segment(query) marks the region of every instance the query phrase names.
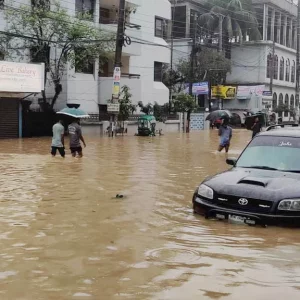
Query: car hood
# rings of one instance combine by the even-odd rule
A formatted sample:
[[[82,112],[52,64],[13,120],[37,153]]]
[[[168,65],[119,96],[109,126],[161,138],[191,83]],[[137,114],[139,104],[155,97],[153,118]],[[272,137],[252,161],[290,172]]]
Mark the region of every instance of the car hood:
[[[234,168],[207,179],[204,183],[213,189],[217,193],[221,195],[230,195],[234,196],[275,201],[290,198],[300,198],[300,174],[276,171],[240,168]]]

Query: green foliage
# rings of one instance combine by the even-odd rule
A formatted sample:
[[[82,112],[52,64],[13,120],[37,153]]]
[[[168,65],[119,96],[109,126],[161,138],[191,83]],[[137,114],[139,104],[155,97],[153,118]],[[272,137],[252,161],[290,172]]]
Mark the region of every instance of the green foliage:
[[[147,115],[152,115],[153,113],[153,105],[150,103],[149,103],[145,106],[144,106],[142,101],[139,101],[138,105],[140,108],[142,113],[143,113]]]
[[[133,114],[135,112],[136,108],[136,106],[132,104],[132,103],[131,99],[132,95],[130,92],[130,88],[126,85],[121,88],[121,93],[119,101],[120,107],[118,118],[119,121],[124,121],[128,120],[129,116]]]
[[[197,106],[195,101],[194,97],[191,96],[187,94],[179,94],[173,101],[174,111],[177,112],[183,112],[181,113],[187,112],[191,113],[192,111],[196,109]]]
[[[6,45],[5,54],[13,60],[18,56],[22,60],[28,60],[28,55],[32,62],[36,62],[45,63],[46,70],[49,72],[48,79],[50,88],[53,88],[55,93],[51,103],[51,108],[53,109],[54,104],[62,90],[61,80],[67,69],[67,68],[80,67],[80,64],[85,64],[87,60],[92,61],[97,60],[102,57],[101,62],[105,62],[105,59],[109,57],[114,45],[114,36],[106,33],[87,21],[88,17],[87,12],[79,18],[71,17],[65,9],[61,7],[60,2],[55,2],[50,9],[49,5],[44,4],[48,1],[42,0],[35,0],[35,6],[22,5],[19,9],[7,7],[5,10],[5,17],[7,21],[7,25],[6,33],[0,35],[0,45]],[[79,54],[75,57],[75,49],[82,49]],[[49,59],[49,52],[44,49],[53,49],[52,54]],[[27,49],[33,49],[29,56]],[[46,97],[44,92],[43,97],[46,103]]]
[[[183,87],[183,83],[185,82],[185,79],[182,73],[179,72],[179,70],[171,70],[168,65],[165,64],[163,68],[163,76],[162,81],[168,89],[172,91],[173,93],[177,93],[181,91]]]
[[[226,79],[226,75],[231,72],[231,61],[225,58],[221,53],[214,51],[210,49],[203,48],[203,50],[197,53],[195,57],[194,66],[193,72],[190,72],[190,59],[180,61],[177,67],[178,72],[180,73],[186,83],[193,82],[191,83],[205,81],[210,81],[211,85],[222,84]],[[190,77],[192,73],[192,79]]]
[[[166,103],[162,106],[160,106],[156,101],[153,107],[153,114],[156,120],[160,122],[164,122],[166,119],[169,113],[169,103]]]
[[[291,117],[295,119],[296,117],[296,111],[294,107],[287,105],[289,104],[284,104],[282,103],[277,106],[277,107],[273,109],[273,111],[280,114],[285,113],[290,113],[290,117]]]

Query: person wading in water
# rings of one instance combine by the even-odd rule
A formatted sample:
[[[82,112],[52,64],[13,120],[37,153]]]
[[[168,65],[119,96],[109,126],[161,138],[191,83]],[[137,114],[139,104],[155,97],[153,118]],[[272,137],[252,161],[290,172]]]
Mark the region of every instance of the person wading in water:
[[[222,123],[219,129],[220,144],[218,150],[220,152],[225,148],[226,153],[228,153],[232,136],[232,129],[229,125],[229,119],[227,118],[225,118]]]
[[[252,132],[253,132],[252,135],[252,139],[261,131],[261,127],[262,127],[259,121],[259,119],[260,118],[256,117],[253,125],[251,128]]]

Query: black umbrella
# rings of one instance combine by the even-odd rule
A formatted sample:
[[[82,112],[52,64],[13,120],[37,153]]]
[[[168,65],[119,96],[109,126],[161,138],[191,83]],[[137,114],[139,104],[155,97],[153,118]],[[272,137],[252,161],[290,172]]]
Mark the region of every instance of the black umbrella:
[[[217,110],[212,112],[206,117],[206,121],[211,121],[213,122],[217,120],[218,119],[227,118],[231,118],[232,116],[231,112],[227,110]]]

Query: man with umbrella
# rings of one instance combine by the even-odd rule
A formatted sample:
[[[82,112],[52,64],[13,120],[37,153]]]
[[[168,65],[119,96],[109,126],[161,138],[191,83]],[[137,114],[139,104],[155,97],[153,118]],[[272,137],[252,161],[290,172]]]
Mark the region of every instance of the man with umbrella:
[[[84,147],[86,147],[86,144],[84,139],[82,135],[82,131],[80,126],[80,122],[79,119],[73,119],[73,121],[68,127],[68,132],[70,136],[70,147],[71,153],[73,157],[77,157],[76,156],[77,153],[79,158],[83,156],[82,149],[80,141],[83,143]]]
[[[83,157],[82,150],[80,140],[86,148],[86,144],[84,138],[83,138],[81,129],[80,124],[80,118],[87,118],[90,116],[80,109],[76,108],[70,108],[68,107],[56,113],[59,114],[64,115],[72,118],[72,122],[71,123],[68,127],[68,132],[70,136],[70,148],[72,156],[75,157],[77,153],[79,157]]]
[[[230,142],[232,138],[232,129],[229,125],[229,118],[227,117],[222,117],[223,121],[221,127],[220,125],[219,131],[220,143],[218,151],[220,152],[225,148],[226,153],[228,153],[230,145]]]

